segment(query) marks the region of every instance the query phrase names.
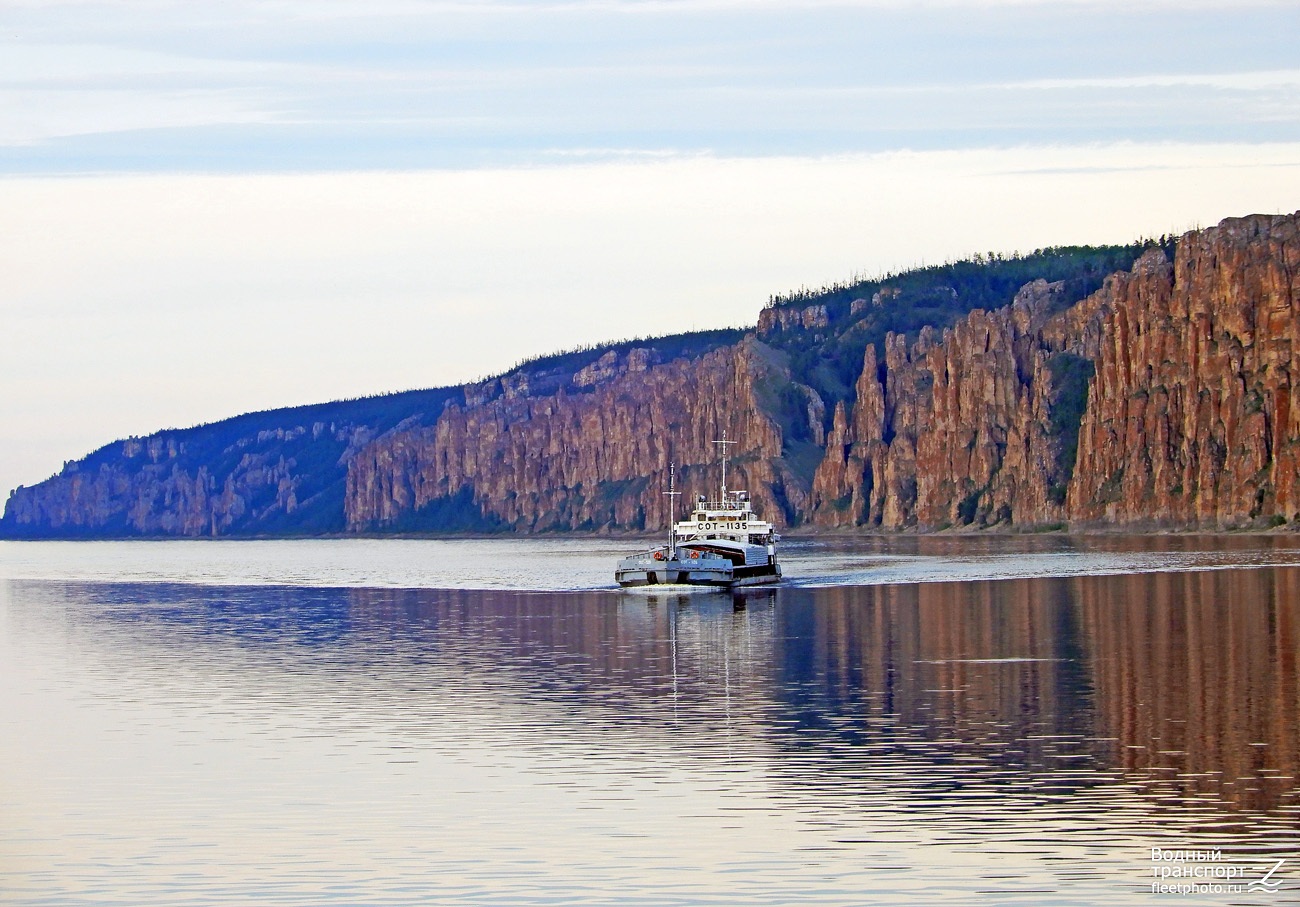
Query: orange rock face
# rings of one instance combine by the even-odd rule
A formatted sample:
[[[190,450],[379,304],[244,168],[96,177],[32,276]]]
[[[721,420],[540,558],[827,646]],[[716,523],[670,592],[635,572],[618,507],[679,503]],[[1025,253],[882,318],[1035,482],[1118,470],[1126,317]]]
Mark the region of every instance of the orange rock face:
[[[780,354],[752,339],[690,361],[684,359],[649,367],[631,351],[627,368],[602,359],[603,374],[588,393],[535,397],[503,395],[476,405],[450,406],[434,426],[385,436],[361,451],[350,464],[345,502],[348,526],[353,529],[385,528],[435,503],[468,494],[483,517],[526,531],[605,527],[660,527],[668,524],[667,467],[676,463],[680,491],[691,494],[710,492],[720,484],[716,438],[733,439],[728,487],[748,490],[764,514],[799,513],[807,504],[806,495],[782,460],[782,431],[770,414],[767,388],[790,381]]]
[[[766,309],[755,334],[736,344],[677,359],[650,348],[610,350],[577,366],[523,369],[474,385],[423,392],[418,410],[377,405],[368,419],[310,422],[311,407],[257,418],[271,428],[241,434],[228,422],[219,445],[190,430],[112,444],[36,487],[15,490],[2,521],[13,531],[32,534],[220,535],[230,532],[443,530],[505,527],[521,531],[664,527],[669,521],[665,471],[675,462],[682,492],[711,494],[719,484],[717,438],[733,440],[728,486],[747,489],[765,517],[779,524],[896,530],[1047,524],[1192,527],[1266,526],[1300,519],[1300,360],[1300,215],[1238,218],[1179,238],[1173,263],[1155,248],[1090,296],[1070,305],[1061,284],[1030,282],[1005,309],[973,312],[943,332],[925,327],[912,339],[890,333],[879,347],[868,347],[851,394],[830,407],[773,346],[793,338],[802,363],[853,328],[853,320],[897,299],[894,290],[850,302],[848,327],[823,304]]]
[[[977,523],[1044,521],[1060,519],[1059,507],[1047,500],[1057,470],[1058,442],[1049,432],[1054,386],[1049,365],[1052,355],[1070,349],[1065,340],[1079,332],[1061,329],[1068,316],[1054,314],[1060,307],[1061,285],[1037,281],[1023,288],[1010,307],[991,313],[977,311],[941,336],[926,330],[910,348],[897,334],[887,337],[883,386],[873,349],[868,349],[851,417],[841,408],[814,485],[813,523],[826,526],[937,527]]]
[[[956,525],[1074,523],[1225,527],[1294,520],[1300,511],[1296,488],[1300,431],[1296,386],[1300,323],[1295,276],[1300,269],[1297,218],[1255,216],[1182,237],[1173,265],[1158,249],[1143,256],[1129,273],[1113,275],[1101,290],[1062,312],[1054,301],[1061,288],[1039,281],[1024,288],[1009,309],[973,313],[939,338],[925,330],[911,347],[894,335],[886,341],[883,388],[873,350],[869,349],[851,410],[840,405],[813,486],[811,521],[818,525],[940,528]],[[1092,370],[1081,418],[1070,419],[1068,396],[1078,397],[1080,367]],[[1071,456],[1074,425],[1077,429],[1077,456]]]
[[[1300,304],[1295,277],[1300,270],[1300,245],[1296,217],[1257,216],[1226,221],[1215,228],[1181,238],[1174,262],[1144,260],[1114,298],[1103,325],[1096,375],[1080,434],[1079,459],[1069,491],[1069,512],[1074,520],[1230,527],[1264,519],[1294,519],[1300,511],[1296,485],[1300,431],[1296,383],[1300,337]]]
[[[675,459],[688,483],[715,485],[713,440],[722,428],[739,441],[737,476],[767,513],[820,526],[898,529],[1069,523],[1230,526],[1296,518],[1300,407],[1291,376],[1297,371],[1297,218],[1292,216],[1237,219],[1181,238],[1174,264],[1154,249],[1092,296],[1066,308],[1060,284],[1030,283],[1005,310],[974,312],[943,334],[924,328],[914,343],[890,334],[880,362],[869,347],[851,400],[838,403],[824,432],[820,397],[806,387],[808,438],[825,452],[809,482],[784,459],[791,446],[769,398],[772,387],[793,381],[775,353],[754,339],[698,360],[629,369],[607,355],[582,378],[594,388],[586,394],[467,396],[467,407],[452,407],[434,427],[385,437],[360,453],[349,470],[346,517],[352,529],[383,526],[468,488],[482,512],[522,530],[664,525],[663,469]],[[812,307],[782,316],[765,311],[767,331],[824,328],[823,309]]]

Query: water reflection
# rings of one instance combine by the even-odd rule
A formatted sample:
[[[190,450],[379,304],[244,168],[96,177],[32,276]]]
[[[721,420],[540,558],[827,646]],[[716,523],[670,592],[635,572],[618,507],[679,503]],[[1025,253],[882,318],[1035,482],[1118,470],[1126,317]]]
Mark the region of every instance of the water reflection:
[[[878,752],[892,740],[905,749],[922,743],[1003,766],[1075,779],[1112,768],[1139,782],[1154,801],[1192,798],[1228,809],[1268,811],[1294,802],[1300,770],[1300,570],[1274,569],[816,589],[761,589],[739,594],[607,593],[529,593],[456,590],[322,589],[18,583],[15,598],[40,604],[45,611],[20,610],[10,619],[46,621],[51,603],[61,602],[73,633],[84,633],[123,659],[144,655],[142,670],[157,673],[156,653],[183,649],[191,658],[236,670],[292,665],[295,676],[327,673],[338,683],[367,668],[399,685],[413,671],[470,676],[489,688],[568,704],[661,726],[714,716],[720,706],[767,744],[805,750],[817,748],[834,760]]]
[[[1296,662],[1300,647],[1300,571],[1274,570],[1102,577],[1079,586],[1076,605],[1092,658],[1099,724],[1117,738],[1119,766],[1143,779],[1150,796],[1172,803],[1203,797],[1236,809],[1263,810],[1294,803],[1300,753],[1300,687]]]
[[[237,752],[283,762],[292,777],[365,778],[389,793],[327,808],[333,821],[402,822],[404,797],[450,828],[463,813],[477,818],[402,868],[407,883],[422,872],[487,873],[523,903],[570,897],[576,872],[589,896],[627,884],[666,893],[664,854],[684,859],[705,840],[730,842],[715,862],[747,880],[697,872],[678,902],[789,903],[763,893],[796,891],[800,903],[859,903],[865,889],[882,899],[960,903],[978,891],[1007,903],[1054,891],[1054,903],[1138,902],[1147,882],[1146,847],[1197,842],[1252,856],[1295,852],[1300,751],[1300,569],[1277,568],[888,586],[762,589],[739,596],[712,594],[198,587],[193,585],[7,583],[0,634],[14,688],[35,701],[65,686],[75,711],[91,700],[105,739],[126,727],[186,786],[194,781],[149,735],[182,733],[207,749],[237,741]],[[555,860],[549,848],[597,855],[544,884],[500,855],[511,848],[526,862]],[[55,776],[84,774],[85,759],[50,744]],[[246,790],[245,810],[295,813],[298,800],[264,801]],[[125,759],[114,766],[129,793],[144,784]],[[175,810],[197,794],[177,784]],[[2,840],[6,849],[26,827],[18,821]],[[669,850],[647,854],[644,837]],[[447,798],[428,802],[430,782]]]

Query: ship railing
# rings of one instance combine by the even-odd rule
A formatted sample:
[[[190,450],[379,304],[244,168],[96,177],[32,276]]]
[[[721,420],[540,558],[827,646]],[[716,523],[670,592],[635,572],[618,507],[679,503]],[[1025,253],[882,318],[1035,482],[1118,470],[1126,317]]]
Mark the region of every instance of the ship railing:
[[[713,514],[722,514],[739,516],[744,515],[754,516],[754,512],[747,503],[725,502],[699,502],[692,507],[690,512],[703,511]]]
[[[698,499],[692,503],[691,510],[704,509],[731,510],[750,510],[753,504],[747,499],[729,498],[721,501],[715,500],[711,501]]]

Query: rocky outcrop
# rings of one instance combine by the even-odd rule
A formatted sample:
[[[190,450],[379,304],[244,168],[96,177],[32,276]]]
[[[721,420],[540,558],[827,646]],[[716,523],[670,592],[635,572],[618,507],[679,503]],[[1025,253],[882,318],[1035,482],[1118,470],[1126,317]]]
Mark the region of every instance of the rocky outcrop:
[[[817,525],[940,528],[965,525],[1071,523],[1138,524],[1218,528],[1294,521],[1300,513],[1296,482],[1300,461],[1300,402],[1293,378],[1300,367],[1300,310],[1295,277],[1300,268],[1297,217],[1256,216],[1181,237],[1174,263],[1155,248],[1086,299],[1062,311],[1059,286],[1039,281],[1024,288],[1010,307],[991,313],[976,311],[942,336],[925,329],[911,346],[895,334],[886,339],[883,369],[869,348],[853,404],[837,406],[824,460],[814,480],[811,520]]]
[[[885,413],[884,394],[877,376],[877,365],[874,347],[868,346],[861,375],[856,384],[856,402],[852,410],[852,422],[844,401],[837,403],[826,445],[826,454],[815,474],[812,486],[813,521],[824,526],[878,525],[883,490],[877,495],[877,485],[881,484],[888,448],[883,439]]]
[[[110,443],[82,459],[65,463],[60,473],[37,485],[17,488],[10,496],[0,526],[0,536],[24,538],[267,535],[312,534],[343,531],[343,495],[348,461],[386,432],[406,430],[440,412],[449,400],[460,396],[460,388],[441,388],[246,414],[218,422]]]
[[[690,493],[716,487],[720,480],[715,440],[725,436],[734,442],[728,486],[747,489],[760,508],[794,521],[807,506],[808,488],[782,459],[783,437],[778,402],[782,388],[793,386],[784,356],[752,338],[694,360],[680,359],[653,367],[638,349],[621,358],[602,357],[581,379],[587,393],[564,392],[544,397],[500,397],[479,405],[450,406],[432,427],[387,435],[362,451],[349,465],[345,507],[349,529],[445,528],[450,502],[473,503],[466,527],[500,525],[523,531],[663,526],[668,522],[666,469],[675,462],[682,487]],[[419,515],[428,511],[440,517],[427,527]]]
[[[1111,301],[1101,329],[1095,379],[1080,434],[1078,463],[1069,494],[1069,516],[1080,521],[1208,526],[1241,525],[1261,520],[1295,519],[1300,510],[1297,475],[1300,470],[1300,299],[1297,295],[1300,249],[1296,217],[1257,216],[1226,221],[1216,228],[1182,237],[1174,261],[1145,258]]]
[[[1254,217],[1182,237],[1173,263],[1156,247],[1081,302],[1069,303],[1063,283],[1031,282],[1003,310],[975,311],[943,332],[924,327],[913,341],[890,333],[880,354],[868,345],[851,398],[837,403],[826,421],[823,398],[774,361],[774,352],[755,339],[704,359],[633,370],[611,352],[583,370],[581,384],[593,393],[512,400],[511,394],[448,411],[434,428],[387,437],[354,461],[347,488],[348,526],[379,528],[468,489],[482,516],[521,529],[662,526],[668,517],[658,496],[665,463],[676,458],[689,482],[715,460],[709,441],[721,427],[742,439],[738,468],[760,505],[790,521],[837,528],[929,529],[1090,523],[1222,527],[1295,519],[1300,413],[1292,383],[1297,327],[1295,217]],[[771,387],[792,388],[803,442],[824,449],[810,482],[802,482],[785,461],[792,442],[791,419],[777,417]],[[759,332],[821,331],[827,325],[825,305],[765,310]],[[887,303],[882,294],[850,309],[850,315]]]
[[[1062,285],[1039,280],[1023,288],[1008,308],[991,313],[977,311],[941,336],[926,328],[910,347],[898,334],[886,338],[883,368],[878,365],[873,347],[868,348],[851,413],[842,403],[837,409],[826,456],[815,477],[812,522],[825,526],[874,526],[894,529],[1059,519],[1059,507],[1049,499],[1061,480],[1059,458],[1064,439],[1052,431],[1052,416],[1061,396],[1051,366],[1059,354],[1069,352],[1077,331],[1062,330]]]
[[[1088,284],[1032,280],[1003,308],[971,311],[945,276],[932,286],[903,274],[870,294],[800,298],[764,309],[754,335],[689,335],[558,354],[476,384],[240,417],[216,425],[118,442],[11,496],[0,529],[8,535],[210,535],[333,531],[654,529],[668,523],[665,470],[671,461],[688,495],[717,487],[717,438],[732,439],[730,486],[746,488],[765,514],[786,525],[895,530],[1037,525],[1206,527],[1264,526],[1300,521],[1300,401],[1295,381],[1300,372],[1299,215],[1238,218],[1179,238],[1173,260],[1154,246],[1128,269]],[[938,312],[945,327],[887,334],[879,318],[893,312]]]
[[[809,331],[825,328],[830,324],[828,308],[822,303],[800,308],[772,306],[764,309],[760,314],[757,326],[757,332],[761,336],[780,331],[800,330]]]
[[[15,535],[141,535],[220,536],[245,523],[266,523],[280,517],[291,523],[300,506],[318,504],[319,469],[310,475],[291,454],[294,448],[327,445],[342,451],[364,445],[371,435],[365,428],[319,423],[260,431],[230,445],[215,462],[207,461],[182,431],[116,442],[84,461],[67,463],[60,474],[36,487],[16,489],[4,514]]]

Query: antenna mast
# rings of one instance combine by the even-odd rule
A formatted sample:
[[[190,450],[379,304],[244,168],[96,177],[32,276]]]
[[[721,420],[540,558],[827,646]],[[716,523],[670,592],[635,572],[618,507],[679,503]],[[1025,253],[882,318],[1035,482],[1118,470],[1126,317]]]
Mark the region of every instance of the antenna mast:
[[[740,442],[727,440],[727,436],[725,427],[722,433],[722,439],[711,442],[722,446],[721,453],[722,463],[721,494],[720,503],[725,507],[727,498],[726,481],[727,451],[727,445],[733,445]]]
[[[675,464],[670,462],[669,489],[665,494],[670,500],[670,516],[669,527],[670,535],[669,556],[671,560],[675,557],[675,497],[682,493],[675,491]]]

